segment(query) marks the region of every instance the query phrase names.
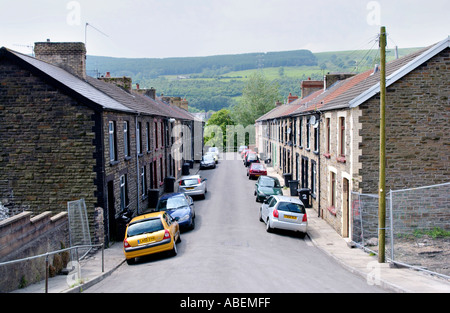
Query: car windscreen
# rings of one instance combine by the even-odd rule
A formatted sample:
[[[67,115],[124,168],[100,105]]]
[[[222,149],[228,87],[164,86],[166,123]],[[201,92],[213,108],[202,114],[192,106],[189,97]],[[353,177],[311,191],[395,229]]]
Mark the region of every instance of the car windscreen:
[[[180,181],[180,186],[190,186],[199,184],[199,180],[197,178],[194,178],[190,179],[185,179]]]
[[[172,210],[188,206],[188,204],[184,196],[179,196],[177,197],[173,197],[166,199],[161,200],[158,205],[157,210],[160,211]]]
[[[257,159],[257,155],[255,154],[249,154],[247,158],[249,160],[256,160]]]
[[[164,230],[164,227],[162,223],[160,218],[158,217],[159,218],[147,219],[138,221],[129,225],[128,228],[127,233],[127,237],[130,237],[139,235],[147,233],[152,233],[157,231]]]
[[[270,178],[262,178],[261,180],[260,178],[259,185],[262,187],[280,187],[280,184],[278,180]]]
[[[282,202],[278,204],[277,210],[284,211],[286,211],[295,213],[299,213],[303,214],[305,213],[305,209],[304,206],[301,205],[296,203],[286,202]]]

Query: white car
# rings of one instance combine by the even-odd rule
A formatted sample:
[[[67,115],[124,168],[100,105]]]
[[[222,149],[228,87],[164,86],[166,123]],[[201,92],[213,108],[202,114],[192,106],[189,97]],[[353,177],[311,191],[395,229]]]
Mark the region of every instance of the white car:
[[[291,197],[274,195],[265,200],[260,209],[259,219],[266,224],[266,228],[267,232],[271,232],[274,229],[282,229],[300,232],[303,237],[306,233],[308,224],[306,211],[304,206],[300,199]]]
[[[209,156],[213,158],[215,163],[216,164],[217,164],[219,159],[218,154],[216,154],[213,152],[208,152],[203,156]]]
[[[240,154],[241,154],[243,150],[249,148],[247,146],[243,145],[239,147],[238,152]]]
[[[219,157],[219,149],[216,147],[211,147],[209,148],[207,153],[211,153],[215,154],[217,158],[214,159],[218,160],[216,162],[217,164]]]
[[[207,182],[206,184],[207,179],[199,175],[192,175],[190,176],[185,176],[180,179],[178,188],[178,192],[182,192],[190,196],[202,196],[203,200],[205,198],[207,191]]]

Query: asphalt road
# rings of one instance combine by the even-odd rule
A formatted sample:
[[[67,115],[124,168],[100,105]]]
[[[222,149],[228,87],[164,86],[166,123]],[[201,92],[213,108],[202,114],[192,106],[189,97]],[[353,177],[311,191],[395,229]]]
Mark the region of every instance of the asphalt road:
[[[89,293],[132,293],[137,292],[168,293],[295,293],[342,293],[385,292],[380,288],[370,285],[359,276],[352,274],[314,246],[306,235],[304,239],[292,233],[284,232],[266,233],[265,224],[258,220],[259,203],[255,202],[253,194],[255,181],[247,179],[246,168],[237,156],[234,160],[221,160],[216,169],[204,170],[199,173],[208,179],[208,192],[205,200],[195,199],[196,215],[196,229],[182,233],[182,242],[177,245],[178,255],[174,257],[163,255],[151,256],[139,259],[135,265],[130,266],[125,263],[110,276],[84,292]]]

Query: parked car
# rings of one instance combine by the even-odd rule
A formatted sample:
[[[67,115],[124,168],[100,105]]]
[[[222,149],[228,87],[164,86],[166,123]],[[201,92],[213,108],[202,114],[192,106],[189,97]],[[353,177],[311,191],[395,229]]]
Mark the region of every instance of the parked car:
[[[305,208],[300,199],[283,196],[271,196],[261,205],[259,219],[266,224],[266,228],[267,232],[271,232],[274,229],[281,229],[299,232],[303,237],[307,231],[307,216]]]
[[[267,170],[263,164],[261,163],[251,163],[247,171],[247,175],[249,178],[250,179],[258,177],[262,175],[267,175]]]
[[[208,155],[210,156],[214,159],[215,163],[216,164],[217,164],[219,159],[218,154],[217,154],[213,152],[208,152],[204,155]]]
[[[247,154],[247,153],[251,152],[251,149],[246,148],[242,150],[241,154],[241,158],[244,159],[245,159],[245,158]]]
[[[208,152],[209,153],[214,153],[216,156],[218,161],[219,155],[219,149],[216,147],[209,147]],[[218,162],[217,160],[216,164]]]
[[[200,160],[200,169],[213,168],[217,167],[216,166],[216,163],[214,159],[211,155],[204,155],[202,158],[201,162]]]
[[[254,194],[256,197],[256,201],[258,202],[262,201],[266,199],[270,196],[273,195],[283,195],[282,188],[279,181],[276,177],[268,176],[260,176],[258,179],[257,183],[255,185],[255,190]]]
[[[178,191],[190,196],[202,196],[204,199],[207,192],[207,179],[199,175],[192,175],[190,176],[184,176],[180,179],[178,187]]]
[[[128,264],[132,264],[135,262],[135,258],[155,253],[166,251],[171,251],[173,255],[177,255],[176,243],[181,241],[179,225],[167,212],[155,212],[136,217],[131,220],[126,229],[123,244],[123,249],[126,260]]]
[[[252,163],[259,163],[259,158],[257,154],[255,153],[248,153],[245,159],[244,165],[247,167]]]
[[[247,146],[243,145],[241,145],[238,149],[238,153],[241,154],[243,150],[249,148]]]
[[[193,198],[183,193],[170,193],[164,195],[159,199],[156,207],[156,211],[165,211],[173,218],[178,222],[180,228],[185,229],[189,228],[192,229],[195,227],[195,208]]]

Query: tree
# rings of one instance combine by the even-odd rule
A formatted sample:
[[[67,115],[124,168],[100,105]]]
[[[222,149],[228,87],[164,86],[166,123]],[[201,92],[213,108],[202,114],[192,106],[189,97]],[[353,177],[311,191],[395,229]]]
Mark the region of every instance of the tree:
[[[212,146],[219,147],[221,151],[222,149],[227,146],[227,142],[226,129],[228,125],[236,125],[232,119],[230,110],[226,109],[221,109],[221,110],[211,115],[211,116],[206,125],[204,141],[206,146]]]
[[[259,71],[250,76],[248,81],[243,90],[243,94],[240,102],[231,108],[231,115],[236,124],[246,127],[247,125],[254,124],[257,119],[275,107],[275,102],[280,99],[279,90],[279,86],[276,82],[272,82],[266,79],[262,73]]]

